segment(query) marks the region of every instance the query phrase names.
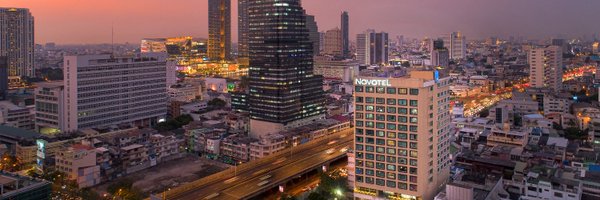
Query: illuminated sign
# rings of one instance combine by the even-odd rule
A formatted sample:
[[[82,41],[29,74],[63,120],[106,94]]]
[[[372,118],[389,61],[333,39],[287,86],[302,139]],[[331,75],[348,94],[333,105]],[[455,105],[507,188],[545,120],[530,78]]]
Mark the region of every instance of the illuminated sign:
[[[392,86],[389,81],[390,80],[377,80],[361,79],[359,78],[355,80],[355,84],[358,85],[379,86]]]

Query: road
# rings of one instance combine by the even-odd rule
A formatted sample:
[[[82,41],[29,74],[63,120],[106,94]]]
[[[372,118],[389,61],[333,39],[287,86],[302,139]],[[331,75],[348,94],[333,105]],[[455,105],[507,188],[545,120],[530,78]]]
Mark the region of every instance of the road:
[[[274,186],[272,184],[280,182],[292,177],[308,168],[313,168],[328,160],[341,156],[343,153],[339,149],[352,146],[353,140],[353,129],[348,129],[323,138],[300,145],[293,148],[289,148],[277,154],[255,161],[240,165],[237,170],[228,170],[207,178],[211,181],[199,180],[200,183],[192,183],[173,190],[166,193],[166,199],[198,200],[215,194],[219,195],[211,199],[239,199],[258,192],[266,188],[270,188]],[[258,186],[258,183],[263,182],[259,179],[270,174],[269,183],[263,186]],[[335,149],[330,155],[326,151],[329,149]]]

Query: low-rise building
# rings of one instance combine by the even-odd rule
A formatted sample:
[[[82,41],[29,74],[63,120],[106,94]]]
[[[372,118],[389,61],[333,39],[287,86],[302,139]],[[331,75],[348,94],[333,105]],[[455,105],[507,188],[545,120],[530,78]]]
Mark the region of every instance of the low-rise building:
[[[75,144],[57,153],[55,157],[56,169],[57,170],[64,173],[68,175],[70,179],[75,180],[80,188],[90,187],[100,183],[100,166],[97,165],[96,154],[96,150],[92,147],[84,145],[79,144]]]
[[[9,101],[0,101],[0,124],[13,127],[30,130],[35,130],[35,116],[33,110],[33,108],[21,106],[16,105]]]

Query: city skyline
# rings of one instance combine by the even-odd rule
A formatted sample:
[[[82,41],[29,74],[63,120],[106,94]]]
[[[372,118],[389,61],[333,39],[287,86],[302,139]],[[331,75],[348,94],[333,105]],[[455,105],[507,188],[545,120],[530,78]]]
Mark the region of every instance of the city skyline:
[[[302,0],[308,14],[315,15],[321,32],[340,26],[339,14],[343,11],[348,11],[350,16],[350,38],[363,31],[370,28],[389,32],[392,36],[403,35],[410,37],[438,37],[442,34],[460,30],[470,39],[480,39],[490,36],[522,36],[527,38],[544,39],[555,37],[576,37],[598,35],[600,28],[591,25],[600,14],[593,9],[600,6],[600,2],[586,1],[571,2],[534,0],[523,2],[515,6],[516,1],[489,2],[481,2],[469,0],[451,1],[406,2],[400,3],[394,0],[382,0],[375,3],[357,0],[333,0],[324,8],[321,1],[313,0]],[[207,10],[207,1],[180,0],[175,3],[166,1],[149,1],[134,0],[125,2],[113,0],[103,1],[99,3],[82,2],[71,0],[59,0],[55,1],[31,0],[26,1],[6,0],[4,7],[29,8],[36,19],[36,43],[55,42],[61,44],[90,44],[111,42],[111,26],[115,29],[114,39],[116,43],[139,43],[142,38],[183,36],[208,37],[208,13],[199,11]],[[232,40],[237,43],[237,0],[232,2]],[[548,21],[553,21],[552,26],[548,26]],[[465,12],[455,12],[463,8]],[[142,2],[145,9],[139,8]],[[106,17],[99,18],[98,14]]]

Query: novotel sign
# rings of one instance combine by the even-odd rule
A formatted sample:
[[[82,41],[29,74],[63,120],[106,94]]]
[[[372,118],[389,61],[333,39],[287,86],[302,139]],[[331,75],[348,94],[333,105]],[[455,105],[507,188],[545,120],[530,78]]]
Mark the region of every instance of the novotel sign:
[[[390,80],[384,80],[386,79],[381,80],[375,79],[365,79],[357,78],[359,79],[355,79],[355,84],[358,85],[376,86],[392,86],[389,81]]]

